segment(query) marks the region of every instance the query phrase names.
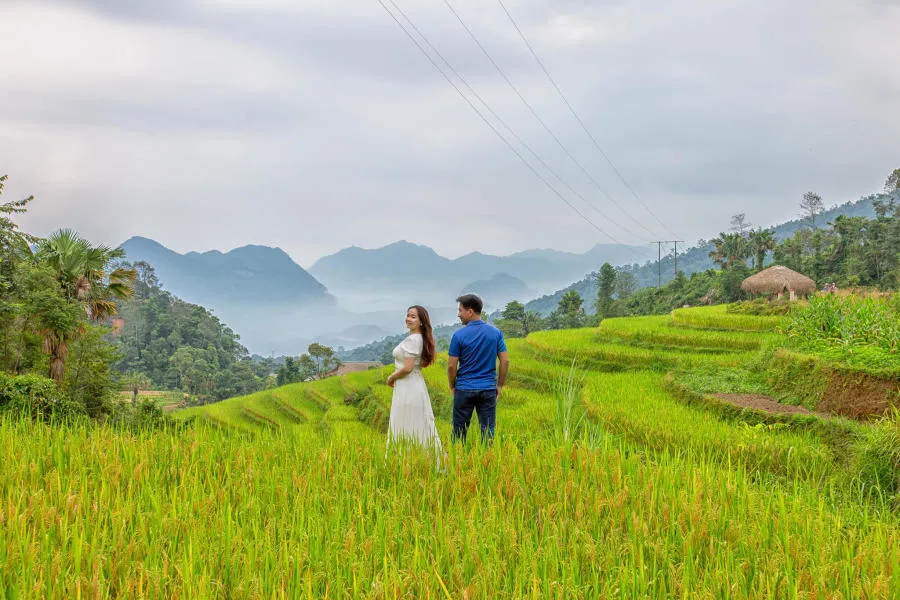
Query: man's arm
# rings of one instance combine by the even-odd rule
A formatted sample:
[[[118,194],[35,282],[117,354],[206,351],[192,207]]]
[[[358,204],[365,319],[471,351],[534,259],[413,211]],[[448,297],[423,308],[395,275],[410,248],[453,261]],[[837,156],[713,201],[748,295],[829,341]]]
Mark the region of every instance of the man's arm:
[[[448,356],[448,368],[447,370],[449,386],[451,393],[455,393],[456,378],[457,376],[459,359],[458,357]]]
[[[509,363],[508,352],[504,350],[498,353],[499,364],[499,368],[497,384],[497,393],[498,397],[502,394],[502,390],[506,383],[507,375],[508,375]]]

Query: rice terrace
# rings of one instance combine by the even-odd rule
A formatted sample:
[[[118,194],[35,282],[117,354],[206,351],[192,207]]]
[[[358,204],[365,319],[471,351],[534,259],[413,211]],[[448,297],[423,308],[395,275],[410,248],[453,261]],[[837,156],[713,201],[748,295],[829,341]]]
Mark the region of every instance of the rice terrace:
[[[447,0],[227,0],[36,0],[0,2],[0,600],[345,600],[900,600],[900,68],[900,2]]]
[[[849,394],[870,380],[897,382],[897,355],[889,354],[890,369],[871,374],[796,348],[785,333],[805,320],[731,312],[724,306],[675,310],[671,315],[604,320],[598,328],[542,332],[509,342],[515,368],[498,411],[499,433],[493,446],[451,447],[445,471],[437,470],[426,453],[385,454],[384,435],[390,399],[383,368],[290,385],[176,413],[183,426],[130,433],[84,426],[58,427],[4,417],[0,430],[2,470],[0,584],[7,596],[62,597],[529,597],[888,598],[900,595],[898,527],[897,415],[858,421],[833,415],[779,414],[744,408],[716,399],[715,393],[769,394],[781,402],[818,410],[830,385],[843,385]],[[443,385],[445,356],[426,372],[442,436],[447,435],[449,398]],[[826,297],[799,311],[805,314],[837,301]],[[897,401],[896,386],[885,399]]]

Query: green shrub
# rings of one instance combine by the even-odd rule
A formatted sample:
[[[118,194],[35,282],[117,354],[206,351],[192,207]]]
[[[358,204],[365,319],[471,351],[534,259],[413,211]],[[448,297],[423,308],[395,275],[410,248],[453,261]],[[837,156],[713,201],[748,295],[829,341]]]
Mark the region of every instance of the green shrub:
[[[87,415],[81,404],[72,400],[62,392],[53,380],[38,375],[30,374],[11,376],[0,372],[0,413],[6,412],[29,415],[33,418],[45,421],[76,418]]]

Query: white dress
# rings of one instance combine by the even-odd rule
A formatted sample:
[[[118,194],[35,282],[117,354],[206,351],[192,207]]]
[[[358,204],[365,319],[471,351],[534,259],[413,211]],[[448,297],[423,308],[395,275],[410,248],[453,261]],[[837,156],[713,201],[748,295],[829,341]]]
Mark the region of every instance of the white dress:
[[[424,343],[422,335],[417,333],[410,335],[394,348],[392,353],[396,369],[402,368],[406,358],[415,357],[414,370],[404,377],[397,379],[394,383],[389,423],[388,444],[394,439],[403,438],[411,439],[426,447],[433,446],[437,451],[442,447],[435,425],[435,420],[429,394],[421,370],[421,355]]]

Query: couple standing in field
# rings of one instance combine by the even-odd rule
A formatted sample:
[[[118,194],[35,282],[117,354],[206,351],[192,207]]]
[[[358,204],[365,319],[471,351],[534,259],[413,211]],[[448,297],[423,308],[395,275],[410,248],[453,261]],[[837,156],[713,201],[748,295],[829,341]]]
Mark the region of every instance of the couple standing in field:
[[[448,384],[453,397],[453,422],[452,439],[464,441],[473,413],[477,414],[483,440],[493,438],[496,424],[496,405],[506,381],[509,363],[505,341],[500,330],[481,319],[483,304],[480,298],[472,293],[458,297],[458,317],[464,326],[452,335],[448,353]],[[434,362],[436,351],[435,342],[428,312],[424,307],[416,305],[408,309],[405,321],[410,333],[393,351],[395,371],[388,377],[387,384],[393,388],[388,437],[389,444],[394,439],[406,438],[424,446],[441,450],[441,441],[437,432],[429,394],[421,370]],[[499,374],[496,366],[499,359]]]

